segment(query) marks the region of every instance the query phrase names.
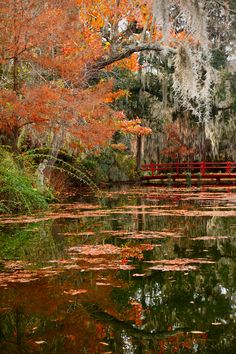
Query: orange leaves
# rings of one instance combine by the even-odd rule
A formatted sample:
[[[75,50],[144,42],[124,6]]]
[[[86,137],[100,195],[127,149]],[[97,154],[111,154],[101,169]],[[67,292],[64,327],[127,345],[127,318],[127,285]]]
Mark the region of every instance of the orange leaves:
[[[135,53],[129,57],[114,63],[115,64],[109,65],[108,70],[112,70],[115,66],[116,67],[124,69],[127,69],[133,72],[138,72],[140,67],[138,60],[138,55]]]
[[[108,92],[108,93],[104,99],[104,102],[107,103],[111,103],[116,100],[118,100],[118,99],[127,95],[127,91],[123,90],[120,89],[120,90],[113,92]]]
[[[73,90],[55,85],[47,85],[47,84],[29,87],[26,86],[22,88],[22,95],[18,96],[13,92],[9,90],[0,90],[0,101],[1,105],[0,114],[0,128],[6,133],[11,132],[13,128],[20,129],[24,126],[30,127],[30,131],[39,136],[41,143],[53,132],[59,136],[64,135],[64,143],[75,149],[83,146],[87,148],[92,148],[105,145],[111,138],[113,134],[118,128],[118,123],[123,117],[123,113],[114,111],[105,103],[111,100],[117,99],[126,93],[121,90],[112,93],[112,82],[102,82],[95,87],[89,88],[85,90]]]
[[[113,86],[111,81],[107,82],[102,81],[94,87],[79,91],[77,98],[79,104],[78,111],[78,116],[80,120],[79,127],[78,129],[70,128],[70,131],[85,147],[90,148],[98,147],[107,144],[118,127],[118,121],[123,118],[123,112],[115,112],[107,103],[124,95],[124,91],[120,90],[116,92],[111,92]]]
[[[23,56],[33,48],[41,46],[47,47],[48,43],[53,41],[53,36],[48,36],[60,31],[61,25],[57,18],[60,18],[62,23],[64,19],[62,8],[55,2],[43,4],[35,0],[22,1],[16,0],[9,0],[6,2],[1,2],[0,9],[1,15],[1,39],[0,56],[5,60],[7,60],[14,57]]]
[[[101,0],[97,1],[89,0],[54,0],[41,2],[37,0],[22,1],[18,0],[10,0],[1,3],[0,62],[8,64],[14,78],[12,86],[9,90],[0,90],[0,130],[11,133],[16,128],[18,137],[23,126],[29,128],[27,132],[34,142],[42,145],[51,140],[53,135],[61,138],[62,144],[74,150],[83,148],[96,149],[107,144],[124,119],[124,114],[113,110],[109,104],[128,94],[125,90],[113,91],[113,85],[111,81],[99,83],[93,87],[89,86],[89,72],[102,70],[93,66],[100,60],[109,57],[115,49],[118,42],[123,45],[123,40],[128,38],[126,32],[119,27],[120,21],[126,19],[128,25],[136,21],[138,26],[142,23],[142,19],[146,18],[149,7],[151,1],[125,0]],[[133,123],[123,122],[121,128],[124,132],[140,135],[150,134],[150,130],[141,126],[139,121]],[[134,71],[139,71],[138,56],[134,53],[131,57],[118,62],[118,66]],[[15,68],[12,62],[13,57],[17,64]],[[21,65],[22,61],[26,67],[26,72]],[[18,97],[13,91],[17,91]]]
[[[115,150],[121,151],[125,151],[127,148],[127,146],[125,144],[121,143],[117,144],[111,144],[111,148]]]
[[[77,117],[77,112],[78,104],[76,100],[76,96],[74,96],[72,91],[64,88],[60,88],[47,85],[41,85],[28,88],[26,87],[23,88],[22,92],[24,96],[21,98],[21,102],[24,107],[24,116],[26,124],[30,124],[33,129],[40,130],[44,127],[44,129],[55,129],[55,131],[59,132],[58,128],[62,128],[62,125],[69,125],[73,123]]]
[[[150,128],[142,127],[141,124],[141,119],[137,118],[136,119],[128,121],[126,120],[120,123],[120,130],[126,133],[142,136],[148,135],[151,134],[152,130]]]
[[[110,1],[102,0],[95,1],[91,0],[77,0],[77,3],[80,9],[80,16],[81,20],[86,21],[93,30],[99,31],[105,24],[109,23],[112,25],[119,23],[117,22],[125,17],[133,18],[134,15],[141,14],[139,0],[119,0],[121,1],[113,0],[108,0]]]
[[[3,89],[1,90],[0,91],[0,128],[4,133],[8,135],[10,133],[15,129],[17,129],[20,125],[24,123],[23,115],[24,113],[24,107],[20,99],[16,94],[15,92]]]

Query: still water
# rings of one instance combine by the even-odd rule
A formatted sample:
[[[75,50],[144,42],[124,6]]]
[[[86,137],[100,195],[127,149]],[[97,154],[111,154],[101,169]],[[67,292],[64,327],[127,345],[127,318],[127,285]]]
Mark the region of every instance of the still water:
[[[77,354],[90,353],[144,354],[159,353],[205,353],[232,354],[236,352],[236,188],[220,189],[183,189],[144,187],[124,187],[119,190],[105,191],[102,204],[88,195],[85,199],[61,205],[52,205],[49,211],[29,216],[1,216],[0,222],[0,354],[46,353]]]

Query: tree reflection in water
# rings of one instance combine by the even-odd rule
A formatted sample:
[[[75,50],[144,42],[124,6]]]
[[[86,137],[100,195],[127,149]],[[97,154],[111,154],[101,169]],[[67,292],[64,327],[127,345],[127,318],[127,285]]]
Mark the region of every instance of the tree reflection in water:
[[[224,215],[224,210],[235,211],[236,203],[232,202],[232,192],[228,196],[218,192],[202,199],[196,194],[172,190],[172,199],[166,197],[166,191],[153,199],[154,191],[147,188],[139,191],[133,189],[112,194],[107,199],[107,207],[98,213],[87,214],[73,206],[73,217],[63,217],[47,221],[13,224],[3,224],[0,242],[2,264],[0,276],[0,352],[5,354],[26,353],[208,353],[234,353],[236,348],[235,335],[236,308],[235,257],[236,252],[235,217]],[[212,216],[196,216],[174,215],[173,210],[200,211],[212,211]],[[222,216],[214,216],[215,209],[222,212]],[[165,267],[172,263],[172,268]]]

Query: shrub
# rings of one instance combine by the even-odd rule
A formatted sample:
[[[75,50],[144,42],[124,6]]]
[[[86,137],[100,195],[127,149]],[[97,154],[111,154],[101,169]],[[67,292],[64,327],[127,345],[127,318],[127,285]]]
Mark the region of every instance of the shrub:
[[[18,161],[14,159],[13,155],[7,151],[2,148],[0,150],[0,213],[7,212],[12,212],[16,211],[25,212],[30,212],[35,209],[39,209],[46,208],[48,204],[46,199],[50,196],[45,196],[45,194],[36,187],[36,182],[35,177],[31,174],[27,173],[27,171],[20,166]]]

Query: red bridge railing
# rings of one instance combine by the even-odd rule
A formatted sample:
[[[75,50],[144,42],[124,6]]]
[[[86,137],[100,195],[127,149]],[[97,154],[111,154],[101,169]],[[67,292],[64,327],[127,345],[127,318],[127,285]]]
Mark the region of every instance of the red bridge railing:
[[[156,163],[145,164],[141,166],[141,171],[151,172],[151,176],[148,177],[160,178],[170,173],[174,175],[177,178],[183,175],[190,171],[192,175],[200,173],[202,177],[223,177],[228,176],[229,178],[232,174],[232,177],[236,176],[236,162],[227,161],[225,162],[208,162],[203,161],[199,162],[184,162],[166,163],[154,164]]]

